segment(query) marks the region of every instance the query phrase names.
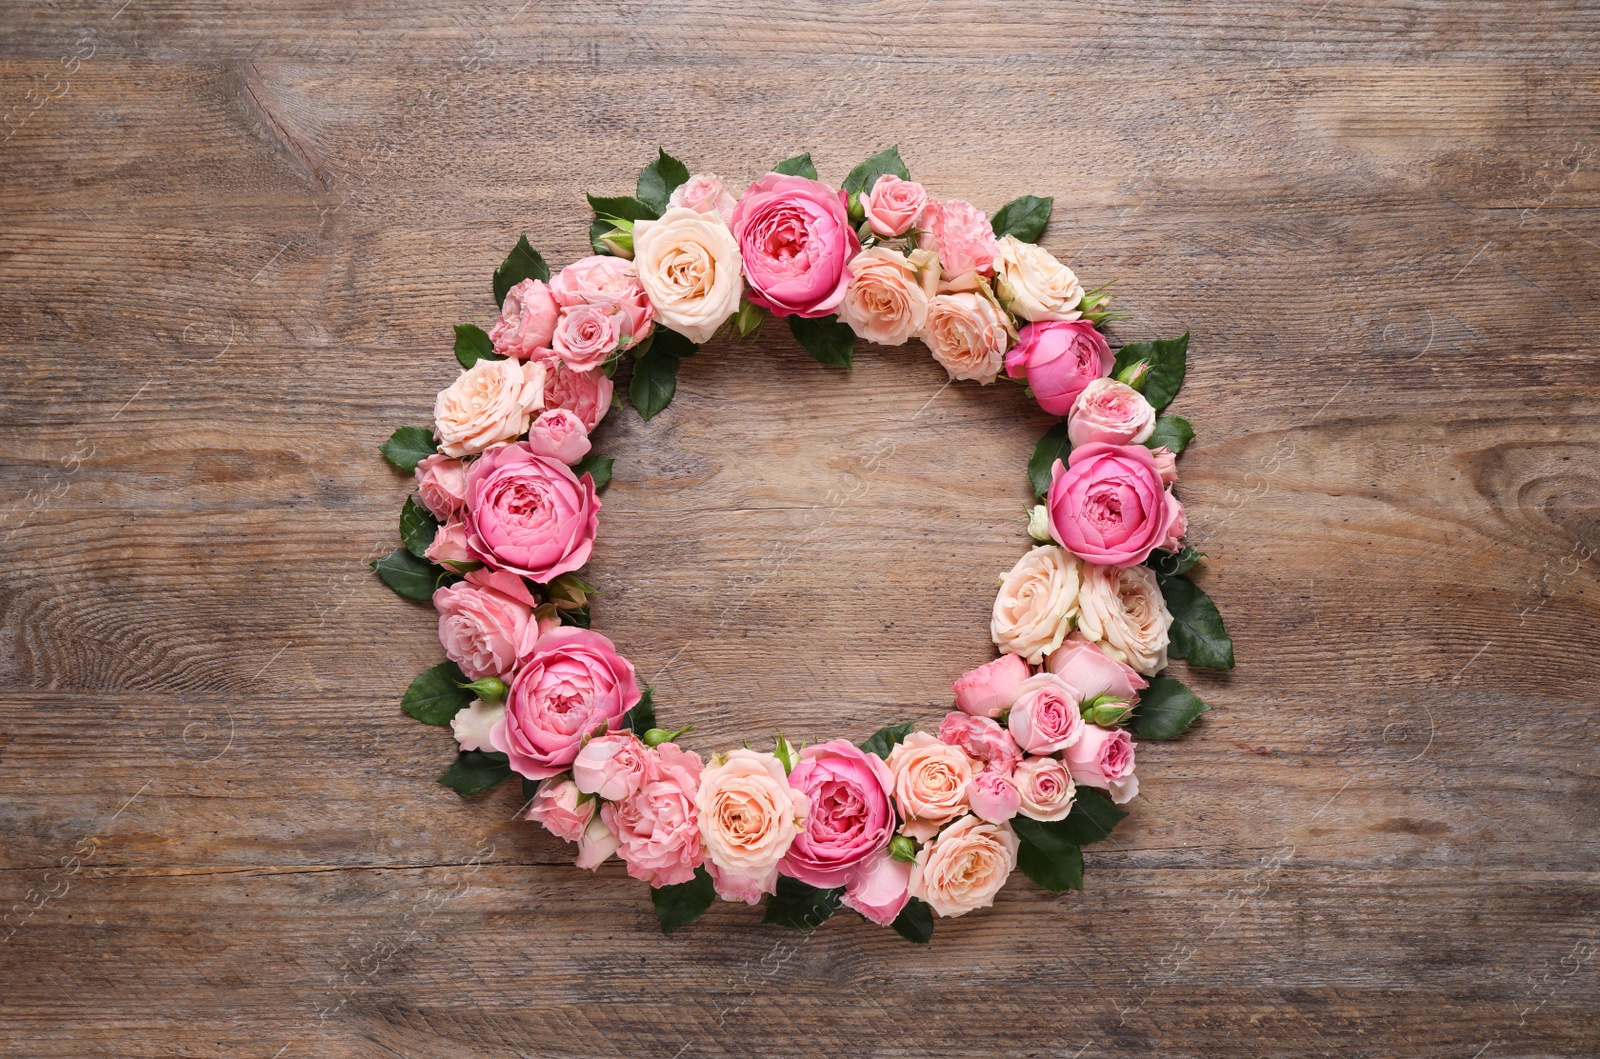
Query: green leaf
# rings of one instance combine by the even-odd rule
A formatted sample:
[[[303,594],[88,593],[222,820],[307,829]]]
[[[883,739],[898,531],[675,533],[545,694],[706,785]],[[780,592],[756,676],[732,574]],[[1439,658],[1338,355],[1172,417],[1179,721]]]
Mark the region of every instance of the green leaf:
[[[640,701],[624,714],[621,721],[621,727],[629,729],[641,737],[650,729],[656,727],[656,714],[653,701],[653,687],[647,687],[643,690]]]
[[[480,359],[500,360],[504,358],[494,353],[492,342],[488,334],[476,325],[468,324],[454,325],[455,339],[454,351],[457,359],[463,368],[470,368]]]
[[[832,314],[819,318],[788,317],[790,329],[797,341],[815,359],[825,365],[850,369],[852,365],[855,334],[849,325],[839,322],[836,315]]]
[[[1048,224],[1053,208],[1053,197],[1038,197],[1029,195],[1020,197],[1003,206],[991,219],[991,227],[997,239],[1010,234],[1024,243],[1036,243]]]
[[[664,352],[680,359],[685,359],[694,355],[699,347],[684,335],[658,325],[653,331],[646,344],[637,348],[651,352]],[[636,358],[646,354],[635,350]]]
[[[870,190],[880,176],[888,174],[896,176],[903,180],[909,180],[910,176],[898,152],[897,145],[892,147],[869,158],[852,169],[843,184],[843,189],[852,197],[859,192]]]
[[[459,686],[466,678],[454,662],[447,661],[428,669],[412,681],[403,696],[400,704],[405,713],[426,724],[438,726],[447,725],[460,710],[470,705],[474,696],[470,691]]]
[[[1209,710],[1208,706],[1180,681],[1170,677],[1158,676],[1150,680],[1149,687],[1140,692],[1137,708],[1126,724],[1135,733],[1143,738],[1160,741],[1177,738],[1201,715]]]
[[[711,907],[716,895],[712,879],[705,867],[698,867],[691,881],[681,884],[659,887],[652,890],[651,899],[663,933],[668,934],[696,919]]]
[[[1186,545],[1177,553],[1157,549],[1152,551],[1146,563],[1160,575],[1171,577],[1184,574],[1194,567],[1206,554]]]
[[[883,727],[859,745],[860,749],[886,759],[895,745],[899,744],[912,732],[913,722],[904,722],[900,724]]]
[[[396,468],[413,473],[418,463],[437,452],[437,445],[431,432],[426,428],[409,426],[398,428],[379,449]]]
[[[919,899],[911,898],[891,925],[893,930],[904,938],[916,944],[926,944],[930,942],[934,928],[934,921],[931,907]]]
[[[632,402],[644,420],[649,420],[669,405],[675,394],[676,377],[680,364],[679,358],[667,350],[653,347],[649,354],[635,361],[629,391]]]
[[[1067,817],[1062,820],[1044,825],[1059,831],[1067,841],[1080,846],[1091,844],[1109,836],[1118,822],[1126,816],[1126,812],[1115,806],[1108,796],[1099,790],[1079,785],[1073,805]]]
[[[1158,411],[1166,407],[1177,395],[1183,384],[1186,372],[1186,352],[1189,336],[1188,331],[1178,338],[1127,344],[1117,350],[1112,375],[1119,374],[1126,368],[1142,360],[1149,361],[1150,367],[1142,392],[1151,405]]]
[[[774,166],[772,172],[784,175],[795,175],[814,180],[819,178],[809,152],[788,158]]]
[[[690,175],[688,168],[680,161],[658,147],[658,158],[643,169],[637,181],[637,199],[653,208],[658,216],[667,209],[671,193],[679,186],[688,180]]]
[[[1083,888],[1083,859],[1080,847],[1068,839],[1061,828],[1052,825],[1059,822],[1042,822],[1018,815],[1010,821],[1019,839],[1018,867],[1032,880],[1044,889],[1056,892]]]
[[[571,467],[574,475],[580,477],[585,473],[590,474],[596,490],[604,489],[612,479],[613,458],[591,453]]]
[[[1051,473],[1054,462],[1058,459],[1065,461],[1070,453],[1071,445],[1068,435],[1068,422],[1062,421],[1047,431],[1036,445],[1028,463],[1028,474],[1036,497],[1043,498],[1048,494],[1051,482]]]
[[[507,755],[497,752],[463,751],[455,762],[438,779],[439,783],[466,795],[489,789],[512,776]]]
[[[1194,436],[1193,427],[1187,419],[1179,416],[1162,416],[1157,419],[1152,435],[1143,443],[1152,450],[1165,445],[1174,455],[1182,453]]]
[[[426,550],[433,541],[440,524],[427,509],[414,497],[408,497],[402,509],[399,521],[399,535],[407,550],[415,557],[426,560]]]
[[[419,601],[429,601],[436,587],[440,569],[416,557],[406,547],[401,547],[370,564],[385,583],[398,594],[408,599]]]
[[[604,197],[588,194],[586,199],[598,218],[615,218],[632,221],[657,219],[661,211],[635,197],[627,196]]]
[[[792,930],[810,930],[818,927],[838,909],[844,892],[842,888],[824,890],[803,883],[789,876],[779,874],[775,894],[768,899],[762,923],[780,926]]]
[[[494,274],[493,287],[496,307],[503,305],[506,294],[516,284],[529,278],[547,282],[550,277],[550,269],[538,252],[532,249],[524,232],[517,244]]]
[[[1233,644],[1226,632],[1219,611],[1207,594],[1192,582],[1182,577],[1157,577],[1168,609],[1174,618],[1170,633],[1169,657],[1185,659],[1193,666],[1228,669],[1234,666]]]

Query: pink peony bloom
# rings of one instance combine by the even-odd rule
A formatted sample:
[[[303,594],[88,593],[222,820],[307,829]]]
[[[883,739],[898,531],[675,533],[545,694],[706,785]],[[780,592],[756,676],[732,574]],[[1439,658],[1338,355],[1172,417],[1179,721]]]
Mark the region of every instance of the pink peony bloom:
[[[926,230],[920,239],[920,247],[936,251],[943,274],[952,286],[967,290],[976,276],[993,274],[998,245],[987,216],[964,200],[950,200],[942,203],[936,199],[928,198],[920,223]]]
[[[600,815],[619,842],[617,854],[627,865],[629,876],[659,887],[689,882],[705,859],[696,820],[695,797],[702,766],[700,756],[680,749],[670,742],[648,751],[649,764],[643,781],[633,796],[619,802],[605,802]]]
[[[468,474],[466,528],[472,556],[494,568],[521,574],[541,584],[584,565],[591,555],[601,505],[589,476],[579,479],[562,462],[534,454],[526,443],[513,443],[489,450],[471,464]]]
[[[600,368],[620,347],[622,318],[614,308],[606,304],[582,304],[562,309],[552,341],[552,348],[566,366],[578,371]]]
[[[946,744],[960,748],[972,758],[980,762],[984,771],[995,771],[1008,776],[1023,756],[1012,738],[997,722],[986,717],[973,716],[960,712],[950,712],[946,717],[938,730],[938,739]]]
[[[500,317],[488,333],[496,353],[522,360],[536,357],[540,351],[549,347],[557,318],[558,306],[550,288],[537,279],[527,279],[516,284],[506,293]]]
[[[804,748],[788,780],[790,785],[806,795],[809,807],[804,831],[797,835],[780,865],[781,872],[820,889],[849,885],[871,856],[887,847],[894,834],[897,819],[889,800],[893,779],[884,761],[840,738]]]
[[[912,864],[893,859],[886,851],[879,851],[866,863],[851,882],[842,898],[842,902],[876,924],[883,926],[891,925],[909,901],[908,887]]]
[[[1001,773],[993,771],[983,771],[974,776],[968,789],[967,796],[973,813],[981,819],[991,823],[1004,823],[1017,815],[1021,805],[1021,797],[1018,788],[1011,778]]]
[[[953,684],[957,709],[971,715],[992,718],[997,717],[1014,702],[1021,684],[1033,674],[1024,660],[1015,655],[1005,654],[997,659],[966,673]]]
[[[1153,549],[1170,540],[1169,533],[1181,511],[1163,485],[1153,456],[1146,447],[1091,444],[1073,449],[1065,466],[1057,459],[1052,471],[1052,481],[1047,498],[1050,530],[1057,543],[1087,562],[1105,566],[1125,567],[1143,563]]]
[[[512,683],[507,696],[505,716],[491,730],[490,741],[495,750],[508,755],[512,770],[529,779],[543,779],[566,770],[575,761],[584,740],[598,732],[617,730],[623,715],[642,698],[633,666],[617,654],[613,642],[598,633],[575,627],[560,627],[545,633],[535,644]]]
[[[540,823],[555,836],[569,842],[576,842],[581,839],[594,813],[596,805],[594,799],[582,799],[581,793],[570,779],[553,777],[541,781],[524,817]]]
[[[1136,746],[1127,730],[1120,728],[1105,728],[1090,723],[1085,728],[1082,738],[1066,750],[1063,760],[1073,779],[1078,783],[1107,790],[1115,803],[1122,804],[1136,795],[1138,788],[1134,774]]]
[[[521,656],[530,650],[538,631],[531,606],[514,595],[465,581],[436,589],[431,600],[439,615],[438,626],[439,638],[447,656],[471,680],[492,676],[508,679],[518,666]]]
[[[575,308],[581,305],[606,307],[617,317],[622,349],[632,349],[653,332],[653,310],[632,261],[607,255],[593,255],[575,261],[559,272],[550,282],[550,291],[557,304],[564,308]]]
[[[419,498],[424,507],[440,521],[448,521],[461,512],[465,504],[466,481],[465,468],[461,460],[436,452],[418,463],[414,473],[418,484]]]
[[[1053,673],[1042,673],[1026,682],[1008,717],[1008,727],[1011,735],[1021,749],[1031,754],[1042,755],[1059,751],[1076,743],[1082,735],[1085,725],[1080,713],[1080,697],[1078,692]]]
[[[556,459],[567,465],[575,464],[589,453],[591,446],[587,430],[577,414],[567,409],[555,408],[543,412],[533,423],[526,441],[529,451],[536,455]]]
[[[732,230],[740,250],[745,275],[750,287],[748,299],[780,316],[821,317],[833,312],[842,300],[851,275],[846,265],[860,249],[860,242],[849,221],[844,194],[820,182],[802,177],[769,173],[749,187],[733,209]]]
[[[596,795],[605,801],[620,801],[632,796],[646,778],[650,760],[648,748],[630,730],[591,739],[583,745],[572,765],[573,778],[581,793]]]
[[[874,233],[884,237],[895,237],[903,235],[917,224],[928,201],[925,189],[918,183],[901,179],[891,174],[884,174],[877,179],[870,190],[864,193],[862,203],[867,222]]]
[[[1034,322],[1019,329],[1019,343],[1005,356],[1005,367],[1008,377],[1026,379],[1041,409],[1055,416],[1067,416],[1079,395],[1091,381],[1108,375],[1114,363],[1114,357],[1104,336],[1088,320]]]

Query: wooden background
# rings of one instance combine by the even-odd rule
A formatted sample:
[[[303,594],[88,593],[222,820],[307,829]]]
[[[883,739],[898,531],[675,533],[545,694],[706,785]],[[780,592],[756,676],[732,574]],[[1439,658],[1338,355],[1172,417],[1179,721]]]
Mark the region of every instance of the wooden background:
[[[1232,0],[1220,4],[945,2],[320,3],[314,0],[67,0],[0,11],[0,352],[0,848],[0,1054],[23,1057],[1172,1056],[1576,1056],[1600,1053],[1596,626],[1600,624],[1600,305],[1600,9],[1588,4]],[[1091,284],[1115,280],[1124,342],[1193,330],[1189,382],[1176,406],[1199,430],[1179,486],[1240,660],[1234,674],[1192,678],[1215,708],[1182,742],[1140,749],[1144,793],[1115,839],[1091,850],[1086,892],[1053,898],[1018,876],[988,912],[941,923],[927,950],[845,915],[808,937],[761,928],[758,911],[724,904],[670,939],[657,932],[645,891],[614,864],[592,877],[569,866],[570,848],[519,822],[514,786],[465,800],[434,783],[454,747],[396,708],[408,679],[441,658],[429,610],[394,597],[364,565],[392,546],[405,485],[375,451],[395,425],[426,422],[434,392],[453,376],[449,325],[492,320],[489,275],[521,230],[558,266],[585,252],[583,191],[623,192],[658,144],[736,184],[804,148],[828,179],[893,141],[933,191],[993,209],[1022,192],[1056,196],[1047,243]],[[595,558],[596,614],[702,752],[783,731],[809,741],[942,714],[952,678],[985,658],[994,578],[1021,550],[1025,455],[1046,423],[1014,387],[949,386],[921,346],[863,350],[850,376],[816,366],[777,328],[755,347],[713,343],[685,367],[676,404],[652,423],[615,413],[599,440],[618,461]]]

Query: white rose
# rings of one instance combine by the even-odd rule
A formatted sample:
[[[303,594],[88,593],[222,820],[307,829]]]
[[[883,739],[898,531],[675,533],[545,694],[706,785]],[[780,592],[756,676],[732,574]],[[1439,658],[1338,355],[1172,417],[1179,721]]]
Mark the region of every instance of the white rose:
[[[633,237],[635,269],[659,321],[696,343],[704,343],[737,310],[743,287],[741,257],[732,234],[715,213],[703,214],[688,207],[670,207],[659,220],[635,222]]]
[[[1080,589],[1079,561],[1064,549],[1054,545],[1044,545],[1027,552],[1003,578],[993,609],[991,625],[992,639],[1002,651],[1018,655],[1031,664],[1039,664],[1045,656],[1059,647],[1072,627],[1072,619],[1077,614]]]
[[[849,262],[851,278],[838,312],[839,318],[846,323],[864,340],[884,345],[900,345],[922,329],[927,315],[930,296],[921,283],[915,264],[898,251],[878,245],[862,251]],[[924,251],[916,251],[925,258],[932,257]]]
[[[526,432],[544,403],[545,366],[536,360],[525,362],[510,358],[495,360],[486,358],[479,360],[453,383],[437,395],[434,414],[436,431],[442,453],[456,458],[480,452],[494,444],[512,439]]]
[[[1097,642],[1106,653],[1146,676],[1154,675],[1168,664],[1169,631],[1173,618],[1166,606],[1153,570],[1142,565],[1120,568],[1085,564],[1079,596],[1079,631],[1090,640]]]
[[[997,295],[1011,313],[1028,321],[1068,321],[1080,318],[1079,306],[1084,292],[1075,274],[1046,250],[1034,244],[1025,243],[1009,235],[999,239],[995,262]]]

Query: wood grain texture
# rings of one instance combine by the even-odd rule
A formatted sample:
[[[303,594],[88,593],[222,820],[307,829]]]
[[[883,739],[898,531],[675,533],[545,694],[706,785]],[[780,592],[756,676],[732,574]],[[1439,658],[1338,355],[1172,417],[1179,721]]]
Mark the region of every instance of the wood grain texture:
[[[1406,3],[735,3],[730,0],[469,4],[76,0],[4,6],[0,39],[0,826],[0,1055],[25,1057],[1002,1056],[1588,1056],[1600,1051],[1597,727],[1600,518],[1600,16],[1592,4]],[[429,612],[389,594],[364,564],[391,547],[405,484],[375,453],[394,425],[426,422],[433,392],[450,379],[449,324],[490,318],[489,274],[521,230],[557,265],[585,253],[584,191],[623,192],[657,143],[735,182],[802,148],[830,179],[893,140],[934,192],[992,209],[1022,192],[1056,196],[1047,244],[1092,283],[1115,280],[1122,341],[1193,331],[1189,380],[1176,408],[1198,428],[1179,486],[1240,659],[1234,673],[1187,675],[1215,708],[1183,741],[1140,748],[1144,793],[1113,839],[1088,851],[1088,890],[1057,899],[1019,878],[989,912],[941,923],[927,950],[844,916],[812,935],[775,934],[728,904],[669,939],[657,934],[644,890],[613,865],[592,877],[570,868],[568,847],[522,822],[512,788],[463,799],[434,783],[452,745],[395,707],[406,682],[440,657]],[[985,658],[992,580],[1019,553],[1026,453],[1046,422],[1013,387],[950,386],[920,346],[864,349],[849,376],[821,369],[776,327],[755,346],[715,342],[684,366],[677,401],[652,423],[615,413],[598,437],[617,462],[594,564],[596,614],[703,751],[783,731],[812,740],[941,715],[952,678]]]

